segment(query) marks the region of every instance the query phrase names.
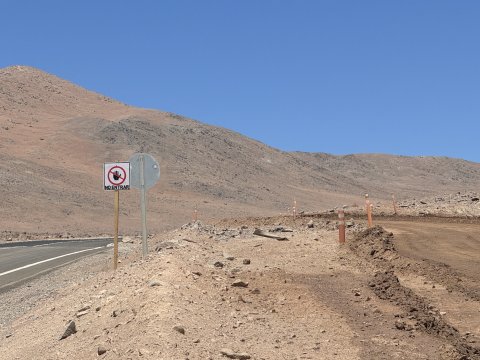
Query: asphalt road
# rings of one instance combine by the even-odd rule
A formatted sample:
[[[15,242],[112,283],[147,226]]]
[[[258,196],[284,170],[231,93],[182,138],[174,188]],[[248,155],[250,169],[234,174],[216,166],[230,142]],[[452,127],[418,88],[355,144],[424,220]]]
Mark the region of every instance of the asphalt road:
[[[42,240],[38,241],[31,241],[13,244],[2,244],[0,247],[0,292],[6,291],[38,276],[79,259],[83,257],[107,250],[106,245],[112,242],[112,239],[100,239],[90,240],[83,240],[49,241]]]

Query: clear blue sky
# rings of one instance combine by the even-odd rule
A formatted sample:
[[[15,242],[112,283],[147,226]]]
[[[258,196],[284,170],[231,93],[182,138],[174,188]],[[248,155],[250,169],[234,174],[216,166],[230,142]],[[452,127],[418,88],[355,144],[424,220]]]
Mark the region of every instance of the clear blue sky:
[[[437,155],[463,158],[480,162],[480,1],[404,0],[351,1],[293,0],[164,0],[150,1],[90,0],[74,1],[2,0],[0,4],[0,67],[17,64],[31,65],[132,105],[174,112],[208,123],[229,128],[281,149],[341,154],[367,152],[413,155]]]

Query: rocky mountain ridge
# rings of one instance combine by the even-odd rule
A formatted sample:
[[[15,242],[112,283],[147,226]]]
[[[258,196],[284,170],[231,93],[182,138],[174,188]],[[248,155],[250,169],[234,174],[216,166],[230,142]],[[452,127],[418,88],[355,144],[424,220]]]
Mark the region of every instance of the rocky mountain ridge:
[[[141,151],[151,153],[161,164],[161,181],[149,193],[149,225],[152,231],[169,228],[190,221],[196,207],[200,220],[233,216],[270,215],[290,212],[295,199],[298,211],[318,211],[330,207],[362,201],[363,194],[368,192],[373,198],[388,199],[393,192],[401,199],[476,189],[480,184],[480,164],[457,159],[438,157],[413,157],[367,154],[337,156],[321,153],[283,152],[227,129],[212,126],[171,113],[135,108],[86,90],[60,78],[30,67],[11,67],[0,70],[0,179],[4,190],[0,198],[3,205],[0,209],[0,227],[6,230],[25,231],[57,231],[60,223],[65,231],[76,233],[111,231],[113,195],[102,189],[102,163],[113,161],[126,161],[133,153]],[[138,194],[134,191],[124,191],[121,196],[121,231],[133,231],[139,228]]]

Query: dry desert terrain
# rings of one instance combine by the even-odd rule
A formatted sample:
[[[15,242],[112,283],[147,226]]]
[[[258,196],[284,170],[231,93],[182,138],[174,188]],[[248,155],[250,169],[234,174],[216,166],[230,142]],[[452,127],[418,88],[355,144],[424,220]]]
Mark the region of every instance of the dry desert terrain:
[[[43,238],[69,239],[113,233],[113,194],[103,190],[102,163],[127,160],[135,152],[151,153],[161,164],[161,181],[148,192],[149,255],[143,258],[140,231],[139,194],[134,190],[121,192],[120,232],[123,237],[117,271],[112,268],[112,249],[68,264],[0,293],[0,359],[269,359],[407,359],[480,360],[480,196],[480,163],[442,157],[413,157],[372,154],[332,155],[324,153],[284,152],[234,132],[167,112],[131,107],[29,66],[13,66],[0,71],[0,245]],[[346,210],[347,241],[339,244],[338,209]],[[367,226],[363,194],[368,193],[373,206],[373,226]]]

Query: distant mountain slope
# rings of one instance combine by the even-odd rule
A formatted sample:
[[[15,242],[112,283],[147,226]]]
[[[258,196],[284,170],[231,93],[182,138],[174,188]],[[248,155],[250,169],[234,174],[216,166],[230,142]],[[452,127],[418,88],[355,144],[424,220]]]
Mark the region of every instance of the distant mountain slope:
[[[385,198],[396,192],[398,198],[448,192],[479,189],[480,181],[480,164],[450,158],[410,157],[365,154],[341,156],[281,151],[226,129],[211,126],[170,113],[134,108],[81,88],[69,82],[30,67],[12,67],[0,70],[0,181],[4,190],[0,195],[0,228],[30,231],[55,231],[59,228],[74,232],[107,232],[111,230],[112,194],[102,190],[102,164],[107,161],[126,160],[135,152],[142,151],[152,154],[161,162],[161,183],[149,192],[150,228],[156,230],[190,221],[194,207],[198,208],[200,218],[273,214],[289,211],[295,197],[300,210],[312,211],[361,200],[366,191],[374,198]],[[137,191],[122,192],[122,229],[137,229],[139,219]]]

